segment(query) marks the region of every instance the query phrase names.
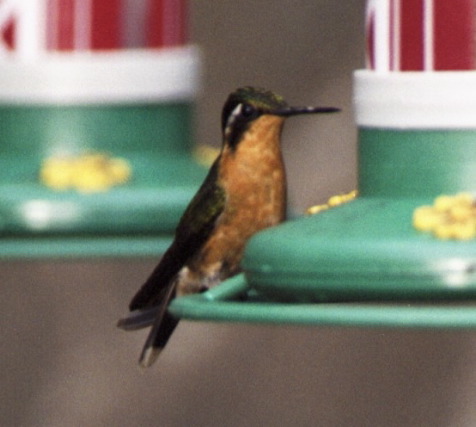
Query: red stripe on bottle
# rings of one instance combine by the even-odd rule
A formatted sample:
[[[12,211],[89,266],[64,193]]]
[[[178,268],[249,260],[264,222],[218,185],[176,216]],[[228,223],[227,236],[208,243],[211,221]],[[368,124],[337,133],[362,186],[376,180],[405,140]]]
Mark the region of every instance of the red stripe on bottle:
[[[91,49],[116,49],[121,47],[121,16],[122,4],[121,0],[94,0],[92,5],[91,30]]]
[[[401,3],[401,54],[400,56],[401,70],[423,70],[424,63],[423,58],[423,48],[424,44],[423,35],[423,0],[417,0],[407,1],[403,0]]]
[[[12,18],[7,24],[4,29],[2,33],[3,44],[10,50],[14,50],[15,38],[15,23]]]
[[[187,9],[185,0],[149,0],[146,35],[146,43],[148,47],[165,47],[181,45],[185,44],[186,40],[186,15]]]
[[[56,15],[50,23],[52,32],[54,32],[54,37],[51,38],[53,45],[47,47],[51,49],[58,50],[74,50],[74,31],[75,23],[74,12],[75,0],[50,0],[51,7],[55,8]]]
[[[375,16],[372,12],[368,18],[366,31],[367,37],[366,36],[367,59],[368,63],[367,66],[371,69],[375,69],[375,51],[374,47],[375,39]]]
[[[434,0],[434,12],[435,32],[434,36],[435,48],[435,70],[466,70],[474,68],[474,40],[473,36],[474,30],[474,0]]]

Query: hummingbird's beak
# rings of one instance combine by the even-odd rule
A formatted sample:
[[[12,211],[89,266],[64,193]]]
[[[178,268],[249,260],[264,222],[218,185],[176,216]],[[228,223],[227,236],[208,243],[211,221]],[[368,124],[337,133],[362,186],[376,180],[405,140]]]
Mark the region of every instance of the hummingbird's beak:
[[[285,108],[278,110],[273,111],[272,114],[275,115],[286,117],[303,114],[327,113],[332,113],[341,111],[340,109],[332,107],[285,107]]]

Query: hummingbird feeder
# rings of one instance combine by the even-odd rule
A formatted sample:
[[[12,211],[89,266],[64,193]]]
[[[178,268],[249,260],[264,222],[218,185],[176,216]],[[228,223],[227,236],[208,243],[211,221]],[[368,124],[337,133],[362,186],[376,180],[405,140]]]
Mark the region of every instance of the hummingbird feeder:
[[[472,0],[374,0],[367,3],[367,69],[356,71],[354,77],[354,99],[358,137],[358,199],[266,230],[253,237],[246,248],[243,264],[244,273],[201,295],[181,298],[173,302],[171,309],[175,315],[195,319],[230,321],[364,326],[476,328],[476,121],[476,85],[474,33],[476,29],[476,2]]]
[[[4,256],[27,257],[58,255],[157,254],[166,247],[178,218],[205,175],[206,170],[193,159],[191,115],[199,84],[200,54],[196,47],[186,43],[186,1],[147,0],[141,7],[132,1],[108,0],[1,0],[0,5],[0,149],[0,250]]]

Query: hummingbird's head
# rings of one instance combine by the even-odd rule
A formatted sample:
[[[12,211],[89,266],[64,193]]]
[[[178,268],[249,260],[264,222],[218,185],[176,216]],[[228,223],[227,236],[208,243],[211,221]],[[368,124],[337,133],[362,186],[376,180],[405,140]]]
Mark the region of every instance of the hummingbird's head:
[[[337,112],[339,109],[331,107],[290,107],[282,97],[272,92],[260,88],[248,87],[243,87],[230,94],[223,108],[222,115],[222,129],[224,137],[228,144],[232,147],[236,147],[243,135],[253,122],[263,115],[271,115],[285,117],[302,114],[323,113]]]

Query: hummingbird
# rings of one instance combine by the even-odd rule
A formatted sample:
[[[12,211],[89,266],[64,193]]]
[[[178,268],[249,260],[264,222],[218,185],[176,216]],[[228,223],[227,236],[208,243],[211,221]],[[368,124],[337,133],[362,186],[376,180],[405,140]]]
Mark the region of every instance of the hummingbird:
[[[223,107],[221,120],[222,134],[222,147],[207,176],[183,214],[175,231],[174,240],[146,281],[132,299],[129,305],[130,315],[118,321],[118,327],[129,331],[152,326],[140,356],[139,363],[145,367],[151,366],[167,343],[179,320],[171,315],[167,309],[173,298],[195,293],[203,292],[224,280],[240,272],[240,264],[247,241],[258,231],[277,225],[285,219],[286,209],[286,178],[280,143],[282,128],[287,117],[304,114],[338,112],[336,107],[293,107],[288,105],[282,97],[270,91],[252,87],[242,87],[230,94]]]

